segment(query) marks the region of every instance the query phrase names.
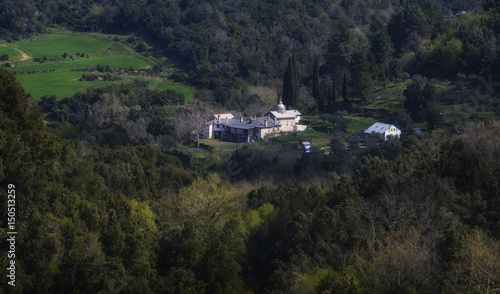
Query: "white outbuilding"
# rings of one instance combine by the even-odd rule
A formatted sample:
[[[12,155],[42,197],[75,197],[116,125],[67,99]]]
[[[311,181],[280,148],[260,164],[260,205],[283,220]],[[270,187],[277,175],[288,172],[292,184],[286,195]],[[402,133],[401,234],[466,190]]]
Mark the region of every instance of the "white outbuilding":
[[[373,133],[380,134],[384,139],[385,140],[389,139],[391,137],[396,138],[400,138],[401,132],[395,125],[381,123],[377,122],[370,127],[364,131],[365,136]]]

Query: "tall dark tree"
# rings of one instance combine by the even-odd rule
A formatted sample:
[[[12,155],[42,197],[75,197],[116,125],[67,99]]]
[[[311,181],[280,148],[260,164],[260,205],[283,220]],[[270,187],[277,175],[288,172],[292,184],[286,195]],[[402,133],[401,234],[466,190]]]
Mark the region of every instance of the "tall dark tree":
[[[486,0],[484,3],[483,8],[484,6],[484,10],[488,12],[492,10],[500,10],[500,0]]]
[[[397,53],[401,55],[406,51],[415,51],[415,48],[418,44],[418,40],[417,36],[424,38],[430,38],[435,36],[442,30],[444,21],[442,12],[439,9],[432,1],[427,0],[420,3],[414,2],[404,7],[404,9],[399,9],[397,13],[393,15],[388,25],[388,30],[394,44],[394,47]]]
[[[319,105],[318,105],[320,112],[325,112],[324,108],[325,104],[325,103],[329,103],[329,101],[331,94],[331,89],[329,81],[326,79],[321,79],[320,86]]]
[[[500,0],[487,0],[484,4],[484,9],[486,13],[486,16],[489,28],[492,28],[495,33],[498,34],[500,33]]]
[[[332,86],[330,94],[328,97],[328,111],[332,111],[333,107],[333,105],[335,102],[337,97],[336,96],[336,90],[335,83],[336,82],[332,81]]]
[[[424,119],[426,113],[434,113],[433,109],[428,109],[428,103],[435,98],[435,87],[429,84],[425,84],[423,87],[420,83],[411,83],[404,92],[406,99],[403,105],[405,109],[409,112],[413,119],[418,121]]]
[[[293,86],[294,84],[294,93],[292,106],[295,107],[296,107],[297,103],[298,92],[298,88],[299,84],[300,76],[298,68],[298,64],[294,53],[292,53],[292,66],[293,64],[292,70],[293,68],[294,81]]]
[[[378,26],[373,26],[374,32],[374,37],[371,44],[371,49],[374,56],[378,64],[382,70],[382,77],[386,78],[390,77],[392,73],[391,72],[390,67],[393,51],[394,53],[393,45],[388,32],[387,28],[383,24]]]
[[[332,80],[340,83],[342,80],[342,73],[346,70],[349,65],[350,58],[353,51],[353,43],[351,39],[351,34],[348,27],[344,24],[341,24],[339,28],[335,30],[328,42],[328,47],[327,52],[325,57],[328,70],[332,75]]]
[[[423,110],[424,98],[423,100],[422,93],[422,87],[420,83],[413,83],[409,85],[408,86],[406,90],[404,90],[404,95],[406,99],[403,104],[405,109],[409,112],[412,118],[415,119],[418,117],[419,112]]]
[[[297,98],[298,81],[296,63],[294,53],[288,59],[288,63],[287,67],[285,71],[283,82],[283,103],[287,106],[291,107],[295,107]]]
[[[348,99],[348,93],[347,76],[345,72],[344,73],[343,77],[342,90],[342,96],[344,101],[346,102],[350,101]]]
[[[367,51],[365,50],[359,50],[353,53],[351,63],[351,87],[353,96],[358,98],[363,99],[368,92],[372,87],[373,83],[370,71],[370,64],[368,60]]]
[[[312,90],[314,99],[315,99],[317,109],[320,110],[322,106],[319,102],[321,97],[320,96],[320,83],[319,70],[319,66],[318,57],[315,57],[314,61],[313,76],[313,88]]]

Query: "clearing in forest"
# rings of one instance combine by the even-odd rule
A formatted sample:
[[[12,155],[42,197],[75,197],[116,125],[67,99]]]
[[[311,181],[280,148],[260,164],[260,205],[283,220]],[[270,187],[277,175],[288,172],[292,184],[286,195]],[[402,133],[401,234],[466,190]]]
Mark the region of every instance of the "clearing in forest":
[[[184,94],[187,101],[191,101],[194,90],[190,87],[169,81],[167,75],[157,76],[148,70],[156,65],[158,60],[140,54],[121,42],[124,36],[119,36],[87,33],[60,32],[51,34],[43,34],[29,39],[14,43],[0,46],[0,53],[9,55],[9,62],[12,67],[7,68],[10,72],[15,72],[18,80],[28,92],[38,101],[42,95],[54,95],[59,99],[71,96],[75,93],[90,87],[100,87],[115,83],[129,83],[137,79],[149,81],[152,89],[171,89]],[[93,79],[82,81],[83,75],[97,76]]]

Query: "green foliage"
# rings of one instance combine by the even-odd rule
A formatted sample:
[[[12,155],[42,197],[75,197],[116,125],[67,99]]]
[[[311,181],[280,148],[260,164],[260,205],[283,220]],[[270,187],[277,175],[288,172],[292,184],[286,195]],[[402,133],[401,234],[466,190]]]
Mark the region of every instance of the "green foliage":
[[[348,102],[349,101],[349,97],[348,86],[346,73],[344,71],[342,86],[342,95],[344,102]]]
[[[406,98],[403,104],[405,109],[408,111],[414,120],[419,121],[423,120],[426,116],[424,111],[429,110],[430,103],[435,97],[436,93],[435,87],[430,84],[426,84],[422,86],[420,83],[411,83],[403,93]]]
[[[313,77],[313,82],[312,93],[314,98],[316,102],[316,106],[318,110],[322,109],[324,102],[325,101],[320,93],[320,88],[319,67],[318,58],[317,56],[314,60]]]
[[[256,228],[262,224],[267,216],[272,213],[275,209],[275,208],[272,204],[268,203],[264,203],[263,205],[256,209],[250,210],[244,217],[245,224],[248,229],[251,230]]]
[[[69,99],[46,96],[39,103],[50,128],[60,134],[49,133],[37,107],[11,75],[0,69],[0,185],[15,184],[19,198],[17,231],[22,240],[19,244],[18,292],[228,293],[263,292],[303,293],[314,292],[380,293],[489,291],[498,280],[498,242],[500,227],[498,121],[465,125],[462,135],[442,131],[398,141],[360,143],[358,136],[344,134],[382,116],[387,117],[386,109],[348,115],[342,111],[322,116],[323,125],[333,126],[329,150],[297,155],[296,142],[314,133],[310,130],[260,145],[250,145],[231,154],[223,152],[207,155],[208,163],[172,149],[171,118],[185,97],[171,91],[153,91],[140,81],[81,92]],[[388,7],[389,2],[344,1],[336,6],[328,2],[306,3],[220,3],[144,1],[86,2],[71,8],[55,3],[39,4],[5,2],[0,17],[0,34],[11,37],[31,35],[49,21],[84,30],[129,30],[144,32],[189,69],[189,79],[200,88],[212,89],[219,104],[244,108],[249,103],[260,103],[258,95],[245,95],[245,83],[280,85],[287,52],[291,52],[287,91],[299,91],[298,64],[312,64],[313,58],[325,50],[326,67],[315,66],[315,92],[325,104],[329,99],[330,81],[318,77],[330,74],[334,85],[341,86],[345,101],[366,96],[365,89],[387,87],[376,83],[376,79],[394,77],[396,65],[383,21],[377,24],[367,18],[376,7]],[[474,13],[445,22],[437,7],[478,7],[469,1],[429,2],[400,3],[388,26],[397,55],[416,49],[416,70],[446,75],[459,71],[479,74],[493,61],[496,4],[490,0],[485,5],[484,23]],[[426,119],[432,128],[438,123],[441,106],[435,94],[443,84],[409,84],[404,107],[418,120]],[[237,162],[242,171],[229,182],[213,171],[230,159]],[[130,34],[128,43],[144,53],[152,50],[141,38]],[[112,70],[113,64],[101,61],[97,64],[104,71]],[[0,203],[0,218],[6,220],[6,202]],[[329,31],[334,14],[340,28]],[[0,292],[10,291],[4,275]],[[314,139],[327,134],[316,132]],[[162,65],[151,69],[160,73]],[[48,62],[39,65],[49,70]]]
[[[191,185],[180,190],[177,201],[180,221],[185,222],[189,220],[201,227],[204,228],[203,232],[212,227],[219,228],[223,227],[226,222],[226,217],[231,214],[240,210],[243,204],[242,196],[239,192],[224,181],[216,174],[211,174],[205,179],[195,179]]]
[[[127,47],[111,39],[110,35],[63,33],[45,34],[38,37],[15,43],[16,47],[26,51],[31,58],[26,61],[17,63],[10,70],[15,72],[19,75],[19,80],[26,89],[37,99],[45,95],[56,95],[59,99],[72,96],[77,91],[86,89],[90,86],[95,87],[110,85],[108,81],[119,80],[123,83],[130,83],[133,79],[129,76],[141,76],[153,82],[151,89],[173,89],[185,94],[188,99],[192,98],[193,91],[187,87],[161,79],[153,79],[147,75],[158,75],[165,76],[169,70],[164,73],[159,72],[157,63],[152,69],[148,69],[148,64],[152,64],[151,58],[145,58]],[[82,70],[85,74],[96,71],[110,73],[113,78],[104,78],[103,80],[86,83],[80,83],[78,76],[82,75],[77,72]],[[72,52],[76,52],[73,56]]]
[[[408,5],[401,7],[391,19],[388,25],[388,29],[396,52],[400,54],[414,49],[414,46],[419,45],[415,41],[414,37],[419,36],[425,39],[436,36],[443,28],[444,21],[443,14],[433,1],[424,1],[421,3],[413,2]]]
[[[0,97],[2,97],[0,104],[1,117],[0,120],[4,129],[15,133],[20,131],[33,129],[40,130],[43,124],[39,111],[32,100],[32,97],[28,94],[25,91],[17,81],[15,81],[15,77],[11,74],[0,68],[0,78],[1,82],[0,87]]]
[[[299,76],[298,78],[297,66],[294,54],[292,54],[288,59],[288,64],[284,74],[283,83],[283,90],[282,95],[283,103],[287,106],[292,108],[295,107],[297,99],[298,82]]]
[[[351,39],[351,34],[348,28],[345,23],[341,23],[340,27],[338,29],[334,30],[328,42],[328,47],[327,52],[325,57],[327,64],[328,72],[333,75],[333,80],[340,84],[342,80],[342,75],[348,69],[350,57],[353,51],[353,43]]]
[[[362,51],[355,51],[352,56],[350,67],[352,74],[351,73],[350,87],[353,96],[357,98],[362,100],[366,99],[366,95],[370,90],[373,86],[372,78],[370,71],[370,66],[367,54],[371,54],[365,50]]]
[[[391,61],[393,57],[393,51],[394,53],[393,45],[386,27],[376,21],[374,22],[378,24],[373,26],[374,34],[375,34],[371,44],[371,51],[375,57],[377,63],[382,70],[382,77],[387,78],[395,75],[395,70],[391,66]]]
[[[29,55],[33,57],[44,57],[42,56],[52,57],[59,56],[64,54],[71,55],[75,52],[86,52],[91,55],[93,55],[107,47],[106,43],[84,35],[82,34],[70,34],[64,33],[62,34],[54,34],[40,35],[36,38],[31,40],[22,41],[16,44],[21,49]]]
[[[438,76],[450,76],[454,75],[459,71],[470,74],[476,74],[489,68],[494,59],[494,46],[492,42],[493,35],[490,28],[485,25],[482,16],[471,12],[459,18],[450,20],[450,28],[431,42],[419,56],[419,62],[421,69]],[[440,72],[437,72],[438,68]]]
[[[435,263],[437,262],[437,254],[435,250],[431,250],[431,241],[422,236],[419,231],[414,228],[406,228],[379,236],[368,241],[365,252],[359,252],[356,257],[356,267],[364,284],[368,286],[371,293],[410,293],[426,291],[431,291],[435,289],[437,280]]]
[[[330,82],[326,79],[321,79],[320,86],[320,100],[319,98],[321,108],[324,108],[326,103],[326,110],[329,110],[333,105],[333,103],[331,97],[332,96]]]
[[[21,55],[15,48],[8,45],[3,44],[1,45],[0,46],[0,56],[1,54],[4,58],[7,57],[9,58],[5,59],[3,60],[6,61],[10,59],[11,61],[16,60],[21,57]]]

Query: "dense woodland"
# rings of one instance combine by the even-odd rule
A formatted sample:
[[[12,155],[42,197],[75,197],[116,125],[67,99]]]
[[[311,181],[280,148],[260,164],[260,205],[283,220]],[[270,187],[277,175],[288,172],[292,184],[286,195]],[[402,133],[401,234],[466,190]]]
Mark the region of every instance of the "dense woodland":
[[[293,62],[287,61],[292,54],[295,71],[295,90],[282,88],[281,94],[293,93],[291,98],[283,97],[292,107],[298,91],[305,91],[302,86],[312,87],[314,61],[317,57],[320,68],[319,79],[325,79],[332,97],[322,98],[325,102],[336,97],[363,98],[374,84],[418,73],[428,77],[455,79],[457,73],[468,75],[494,71],[498,66],[496,35],[499,29],[497,13],[498,0],[477,1],[467,0],[442,1],[360,0],[328,1],[170,1],[55,1],[3,1],[0,13],[0,37],[9,40],[18,40],[44,31],[46,26],[62,26],[79,31],[91,31],[130,34],[155,45],[185,70],[174,75],[175,80],[189,83],[208,92],[212,99],[229,109],[245,109],[246,101],[252,97],[247,90],[248,85],[274,86],[283,79],[285,70]],[[135,44],[137,51],[145,50],[142,42]],[[464,16],[456,15],[465,10]]]
[[[439,127],[439,104],[473,95],[481,75],[497,81],[499,63],[498,44],[500,0],[474,1],[234,1],[180,1],[3,1],[0,13],[0,36],[14,41],[43,32],[47,26],[62,26],[79,31],[96,31],[129,34],[160,49],[182,69],[171,77],[199,88],[194,103],[184,104],[184,97],[173,91],[151,91],[144,82],[89,89],[66,98],[46,96],[37,104],[8,71],[0,70],[0,195],[6,200],[8,183],[16,186],[16,288],[9,286],[6,274],[0,275],[0,288],[7,293],[495,293],[500,291],[500,120],[480,118],[463,123],[460,133]],[[366,101],[374,87],[403,80],[415,76],[404,92],[404,117],[399,123],[425,121],[437,131],[382,143],[369,139],[360,147],[358,134],[337,132],[331,136],[330,153],[299,154],[294,144],[275,139],[226,152],[209,151],[207,156],[199,156],[182,145],[193,144],[188,132],[197,126],[180,123],[204,118],[200,111],[223,107],[241,111],[263,102],[248,87],[276,88],[286,103],[343,125],[342,111],[354,109],[353,101]],[[492,87],[481,93],[482,107],[498,108],[498,95]],[[7,239],[7,201],[0,202],[0,236]],[[1,241],[0,267],[7,268],[8,243]],[[449,80],[456,85],[453,91],[439,92],[437,81]],[[304,94],[312,97],[314,104],[304,104]]]

